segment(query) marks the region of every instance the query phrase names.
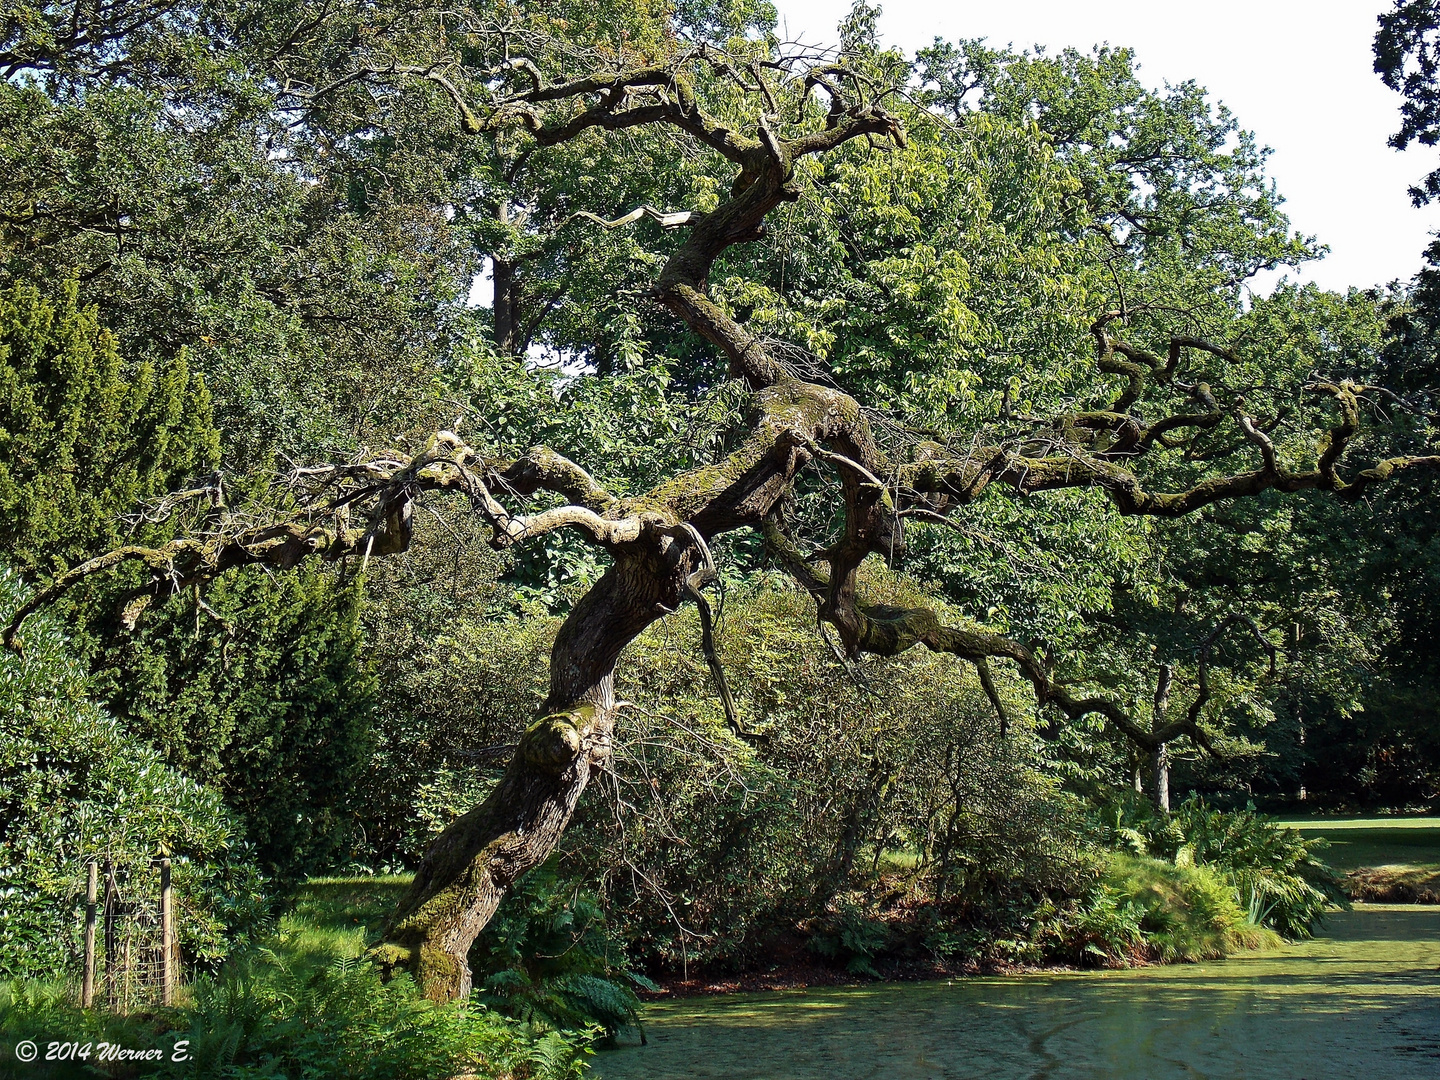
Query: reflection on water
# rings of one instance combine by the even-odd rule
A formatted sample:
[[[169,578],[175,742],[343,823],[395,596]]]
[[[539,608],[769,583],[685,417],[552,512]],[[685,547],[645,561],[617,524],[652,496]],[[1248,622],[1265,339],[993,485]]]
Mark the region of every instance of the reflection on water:
[[[1226,1080],[1436,1080],[1440,1077],[1440,908],[1370,906],[1332,916],[1322,939],[1222,962],[1109,972],[1052,974],[730,996],[653,1005],[646,1012],[650,1046],[625,1045],[594,1060],[602,1080],[928,1080],[932,1078],[1139,1080],[1180,1077]]]

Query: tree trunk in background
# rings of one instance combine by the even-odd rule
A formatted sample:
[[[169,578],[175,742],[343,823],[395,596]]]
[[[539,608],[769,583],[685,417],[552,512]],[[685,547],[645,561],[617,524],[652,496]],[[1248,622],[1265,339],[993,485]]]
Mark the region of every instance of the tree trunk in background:
[[[519,283],[513,262],[494,255],[492,261],[494,340],[497,349],[502,355],[513,356],[517,349],[519,314]]]
[[[1164,813],[1170,811],[1169,776],[1168,747],[1163,744],[1153,752],[1151,761],[1153,777],[1153,798],[1155,806]]]
[[[1305,749],[1306,738],[1305,723],[1300,694],[1301,690],[1297,681],[1291,680],[1290,690],[1298,736],[1299,757],[1301,773],[1301,781],[1298,787],[1297,795],[1298,801],[1306,801],[1307,793],[1303,778],[1306,765]],[[1297,621],[1293,626],[1293,655],[1299,655],[1302,630],[1301,624]]]
[[[1153,780],[1152,798],[1157,810],[1168,813],[1170,808],[1169,787],[1169,763],[1167,746],[1162,743],[1152,751],[1150,764]],[[1152,715],[1152,732],[1158,732],[1164,725],[1170,699],[1174,668],[1169,664],[1161,664],[1159,671]]]
[[[846,816],[828,870],[818,876],[815,903],[822,908],[838,893],[845,889],[860,847],[873,830],[873,824],[885,801],[887,792],[892,782],[887,763],[883,762],[877,753],[872,759],[866,780]]]

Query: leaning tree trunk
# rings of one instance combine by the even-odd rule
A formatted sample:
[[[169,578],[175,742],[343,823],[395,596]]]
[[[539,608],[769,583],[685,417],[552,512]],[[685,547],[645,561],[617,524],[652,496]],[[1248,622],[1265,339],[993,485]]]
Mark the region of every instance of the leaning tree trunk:
[[[551,652],[550,690],[539,719],[529,726],[498,785],[484,802],[445,828],[424,853],[413,883],[391,919],[375,956],[387,973],[409,969],[427,997],[438,1002],[467,996],[472,985],[467,956],[474,940],[516,880],[548,857],[562,834],[588,781],[608,760],[616,705],[613,688],[613,669],[620,650],[651,623],[679,603],[679,583],[689,566],[670,544],[668,560],[642,554],[618,561],[567,617]]]

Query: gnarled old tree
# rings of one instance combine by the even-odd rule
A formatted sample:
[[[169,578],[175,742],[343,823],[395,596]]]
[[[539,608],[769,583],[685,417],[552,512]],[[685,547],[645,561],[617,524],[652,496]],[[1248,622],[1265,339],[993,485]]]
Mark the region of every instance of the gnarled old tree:
[[[90,574],[136,559],[152,571],[126,609],[132,619],[154,598],[197,587],[228,568],[251,563],[286,569],[307,558],[366,560],[406,549],[416,505],[432,493],[460,493],[487,520],[499,549],[568,528],[608,553],[613,565],[567,616],[552,649],[548,696],[490,796],[443,831],[424,854],[412,887],[393,916],[376,956],[384,966],[411,969],[432,999],[464,996],[471,986],[466,954],[511,885],[553,850],[590,778],[606,765],[619,709],[613,687],[617,657],[638,634],[689,599],[698,601],[713,564],[708,541],[733,530],[759,530],[776,560],[808,591],[846,656],[894,656],[919,644],[972,662],[998,706],[990,662],[1010,660],[1033,686],[1039,702],[1070,718],[1099,713],[1135,745],[1153,752],[1183,734],[1207,744],[1199,722],[1204,693],[1183,718],[1143,725],[1108,697],[1078,692],[1056,679],[1046,655],[1005,636],[944,624],[934,611],[872,604],[859,592],[857,570],[871,554],[892,560],[904,554],[906,527],[945,523],[994,488],[1024,496],[1058,489],[1097,488],[1125,515],[1182,516],[1225,499],[1315,489],[1352,501],[1401,470],[1440,466],[1440,455],[1391,458],[1356,469],[1345,460],[1361,424],[1363,386],[1317,378],[1305,390],[1335,415],[1308,463],[1276,452],[1273,422],[1251,415],[1240,395],[1215,389],[1202,377],[1205,358],[1234,356],[1228,346],[1177,335],[1155,353],[1125,339],[1123,312],[1099,311],[1092,328],[1099,371],[1119,381],[1119,393],[1096,407],[1047,418],[1006,416],[991,440],[898,435],[824,374],[800,374],[710,297],[707,280],[723,252],[762,236],[768,213],[801,194],[803,160],[863,138],[879,149],[906,141],[888,91],[846,64],[805,56],[740,65],[713,48],[697,46],[658,66],[606,70],[554,82],[531,61],[515,57],[489,81],[490,101],[473,101],[438,69],[409,72],[445,89],[469,135],[517,140],[532,155],[591,131],[661,126],[734,167],[734,189],[709,212],[641,210],[684,235],[653,284],[655,297],[722,352],[751,395],[743,441],[721,461],[674,476],[639,497],[617,497],[557,450],[539,446],[517,460],[495,460],[443,430],[417,455],[395,453],[293,471],[279,489],[270,516],[227,510],[218,489],[183,493],[211,503],[199,528],[159,548],[124,547],[77,566],[35,594],[4,632],[8,644],[19,647],[24,616]],[[786,502],[806,468],[834,472],[844,498],[839,536],[815,545],[786,526]],[[1234,428],[1226,453],[1191,453],[1197,440]],[[520,500],[538,492],[558,496],[561,505],[524,514]],[[1251,456],[1240,471],[1220,471],[1215,462]],[[697,88],[727,103],[726,121]],[[748,735],[726,696],[736,734]]]

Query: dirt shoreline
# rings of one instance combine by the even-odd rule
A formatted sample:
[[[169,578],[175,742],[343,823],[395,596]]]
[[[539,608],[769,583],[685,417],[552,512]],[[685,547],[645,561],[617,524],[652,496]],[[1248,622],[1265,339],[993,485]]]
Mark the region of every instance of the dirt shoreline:
[[[659,991],[639,993],[642,1000],[657,1001],[734,994],[801,990],[825,987],[857,987],[899,983],[932,982],[981,977],[1093,971],[1102,969],[1064,965],[1009,965],[1000,963],[947,965],[938,963],[908,961],[883,966],[879,977],[869,978],[819,965],[789,963],[767,971],[749,971],[697,976],[687,980],[677,975],[656,979]],[[1151,967],[1147,961],[1133,961],[1124,967]]]
[[[757,969],[720,973],[698,973],[687,979],[679,973],[656,978],[657,991],[639,991],[639,997],[649,1002],[737,994],[806,990],[814,988],[853,987],[1014,975],[1079,973],[1111,968],[1141,968],[1158,965],[1141,957],[1132,957],[1128,963],[1086,967],[1074,965],[1020,965],[995,962],[952,964],[929,961],[894,961],[880,964],[879,977],[866,977],[816,963],[787,960],[766,970]],[[1406,867],[1360,868],[1345,875],[1348,894],[1356,904],[1440,905],[1440,875],[1429,875],[1421,888],[1398,872]]]

